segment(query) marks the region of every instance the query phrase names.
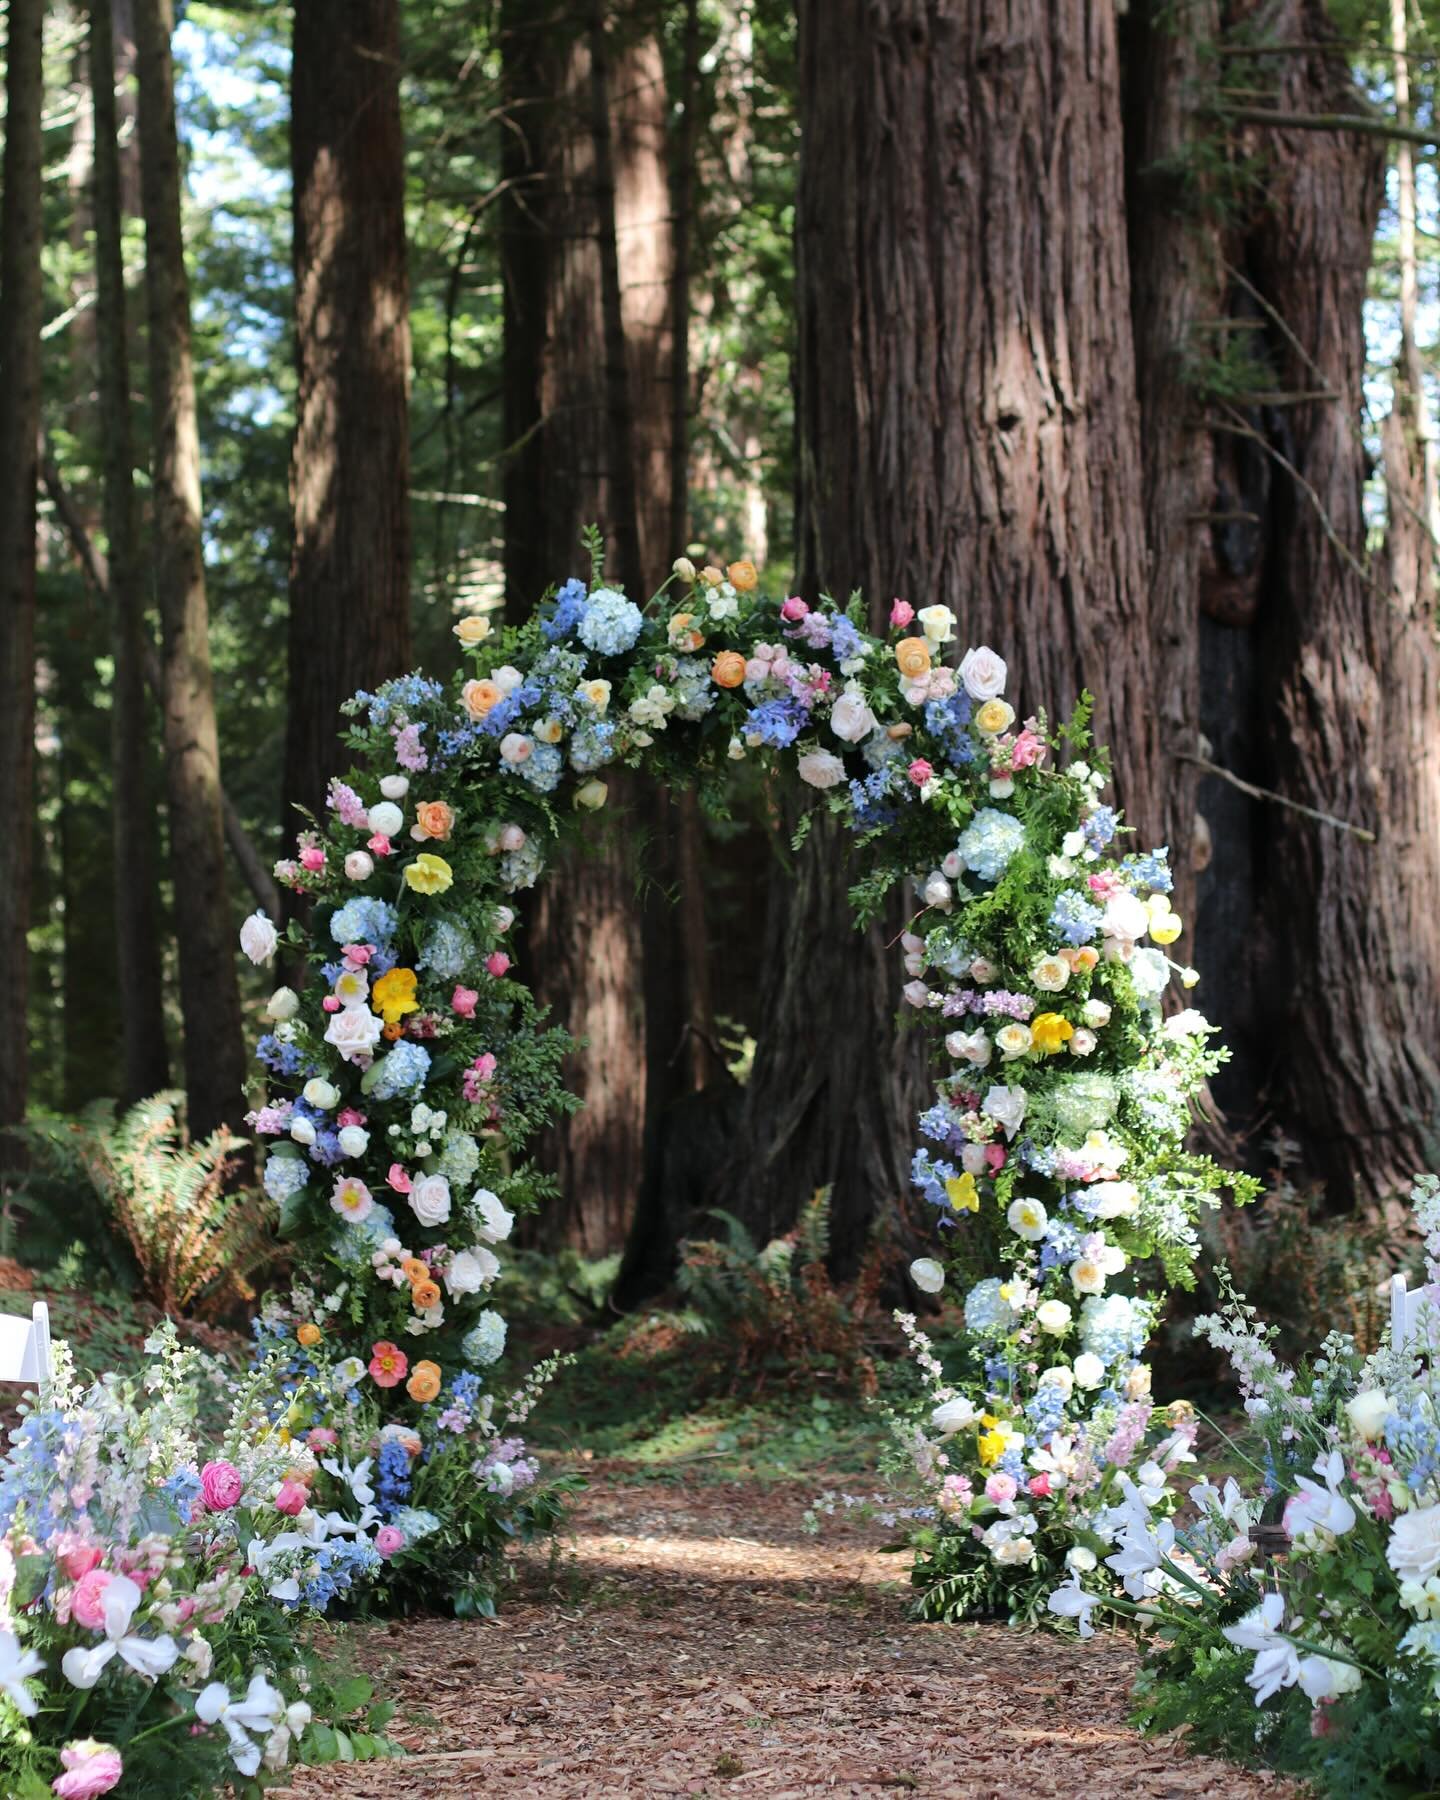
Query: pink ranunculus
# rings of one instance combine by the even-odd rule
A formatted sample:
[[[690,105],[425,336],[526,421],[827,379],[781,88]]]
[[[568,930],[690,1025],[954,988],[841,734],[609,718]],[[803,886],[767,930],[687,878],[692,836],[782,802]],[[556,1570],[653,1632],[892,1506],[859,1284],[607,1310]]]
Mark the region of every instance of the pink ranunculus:
[[[511,960],[507,954],[498,950],[490,953],[486,958],[486,967],[489,974],[493,977],[498,978],[503,977],[511,966]]]
[[[201,1495],[208,1510],[214,1512],[229,1510],[238,1503],[243,1493],[244,1485],[242,1476],[234,1465],[223,1459],[204,1464],[200,1472]]]
[[[333,995],[327,995],[322,1000],[322,1008],[328,1014],[338,1013],[341,1009],[342,1003],[339,998]]]
[[[992,1176],[996,1174],[1004,1167],[1006,1160],[1006,1150],[1001,1144],[991,1144],[984,1147],[985,1158],[987,1166],[987,1172]]]
[[[387,1560],[405,1547],[406,1540],[403,1532],[393,1525],[381,1526],[374,1539],[374,1546],[377,1553]]]
[[[104,1628],[103,1596],[115,1577],[109,1572],[95,1566],[84,1573],[75,1585],[71,1603],[71,1613],[75,1620],[87,1629],[98,1630]]]
[[[930,762],[923,758],[915,758],[908,767],[908,778],[912,784],[918,787],[922,787],[931,780],[934,774],[933,767]]]
[[[113,1746],[88,1739],[74,1741],[59,1752],[65,1772],[51,1782],[52,1791],[63,1800],[96,1800],[116,1787],[124,1774],[121,1752]]]
[[[324,869],[326,861],[324,850],[318,846],[307,846],[301,852],[299,860],[304,869],[310,872],[315,873]]]
[[[393,854],[393,847],[389,837],[382,833],[375,833],[367,841],[367,847],[374,854],[381,857],[386,857]]]
[[[784,601],[780,609],[780,616],[789,623],[797,623],[805,618],[810,610],[808,605],[800,596],[791,596]]]
[[[1013,1500],[1018,1490],[1016,1480],[1009,1474],[997,1472],[988,1477],[985,1486],[985,1497],[997,1505]]]
[[[895,629],[905,629],[913,620],[915,615],[913,607],[904,600],[897,598],[892,601],[890,616],[891,627]]]
[[[452,1011],[458,1016],[464,1018],[473,1018],[479,996],[478,991],[458,984],[453,991],[451,1003]]]
[[[1048,1473],[1042,1472],[1030,1478],[1027,1484],[1029,1493],[1035,1498],[1048,1498],[1051,1493],[1050,1477]]]
[[[294,1517],[304,1508],[308,1500],[308,1490],[302,1482],[286,1479],[281,1485],[275,1500],[276,1510],[285,1516]]]
[[[404,1168],[398,1163],[392,1163],[387,1174],[387,1185],[395,1192],[402,1194],[409,1194],[412,1188],[411,1178]]]

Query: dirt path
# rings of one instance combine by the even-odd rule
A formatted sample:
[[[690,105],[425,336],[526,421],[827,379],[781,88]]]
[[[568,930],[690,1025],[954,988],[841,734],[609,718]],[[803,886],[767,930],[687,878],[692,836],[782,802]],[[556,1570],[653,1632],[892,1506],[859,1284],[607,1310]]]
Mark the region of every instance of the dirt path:
[[[299,1800],[443,1800],[496,1795],[564,1800],[613,1795],[875,1795],[886,1790],[978,1800],[1010,1795],[1213,1796],[1228,1800],[1292,1792],[1283,1782],[1186,1757],[1178,1745],[1144,1743],[1124,1723],[1132,1658],[1121,1639],[1097,1640],[1086,1647],[994,1627],[928,1627],[905,1619],[902,1564],[842,1527],[815,1541],[797,1528],[805,1499],[795,1491],[613,1486],[602,1475],[576,1508],[573,1542],[558,1567],[526,1566],[497,1625],[415,1619],[360,1632],[360,1659],[403,1704],[396,1731],[414,1754],[404,1762],[306,1774],[290,1791]]]

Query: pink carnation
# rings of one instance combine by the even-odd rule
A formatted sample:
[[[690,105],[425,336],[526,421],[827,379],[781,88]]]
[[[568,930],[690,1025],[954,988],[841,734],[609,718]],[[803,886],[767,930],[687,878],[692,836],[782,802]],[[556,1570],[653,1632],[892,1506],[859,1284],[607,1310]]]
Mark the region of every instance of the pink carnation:
[[[205,1463],[200,1472],[201,1496],[208,1511],[217,1512],[229,1510],[239,1502],[243,1492],[243,1478],[235,1466],[224,1459]]]
[[[87,1739],[74,1741],[60,1750],[60,1758],[65,1772],[51,1782],[52,1791],[63,1800],[92,1800],[113,1790],[121,1779],[124,1771],[121,1753],[114,1746]]]
[[[1044,1471],[1031,1477],[1027,1484],[1029,1493],[1035,1498],[1048,1498],[1051,1493],[1050,1475]]]

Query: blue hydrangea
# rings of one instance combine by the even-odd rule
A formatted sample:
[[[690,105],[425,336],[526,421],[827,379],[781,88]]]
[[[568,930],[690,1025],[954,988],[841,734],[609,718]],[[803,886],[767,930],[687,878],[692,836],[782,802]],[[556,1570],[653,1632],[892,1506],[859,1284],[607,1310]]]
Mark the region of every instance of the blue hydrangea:
[[[423,1087],[430,1067],[430,1054],[423,1046],[401,1039],[395,1043],[389,1053],[377,1062],[366,1079],[366,1091],[376,1100],[388,1100],[404,1095],[416,1093]]]
[[[385,1205],[377,1203],[363,1220],[355,1223],[338,1222],[331,1235],[328,1253],[335,1262],[353,1274],[371,1270],[373,1254],[386,1239],[396,1235],[394,1215]]]
[[[672,686],[675,702],[675,714],[678,718],[692,722],[700,721],[717,703],[717,694],[711,682],[708,662],[698,658],[686,657],[677,660]]]
[[[582,723],[570,741],[569,758],[572,768],[581,773],[589,773],[607,765],[614,759],[615,725],[603,719]]]
[[[837,663],[849,662],[864,654],[865,648],[861,633],[846,614],[836,614],[831,623],[831,651]]]
[[[474,938],[463,925],[451,919],[442,917],[436,920],[426,932],[416,967],[432,970],[440,980],[452,980],[460,977],[475,958]]]
[[[1090,943],[1096,935],[1103,919],[1103,909],[1093,904],[1077,891],[1065,890],[1056,898],[1049,917],[1049,925],[1072,947]]]
[[[1006,1336],[1013,1326],[1016,1315],[1009,1302],[1002,1296],[1001,1289],[1005,1285],[998,1277],[990,1277],[976,1284],[967,1294],[964,1305],[964,1315],[966,1328],[980,1336],[993,1338]]]
[[[1025,844],[1025,827],[1019,819],[992,808],[982,808],[957,842],[957,852],[967,868],[989,882],[998,881],[1013,858]]]
[[[260,1038],[256,1047],[256,1059],[277,1075],[293,1076],[299,1074],[307,1061],[296,1044],[282,1041],[275,1034],[267,1033]]]
[[[1065,1398],[1060,1385],[1055,1382],[1047,1382],[1039,1385],[1024,1409],[1027,1420],[1033,1428],[1033,1443],[1045,1444],[1065,1422]]]
[[[452,1133],[445,1138],[438,1161],[438,1172],[446,1177],[453,1189],[467,1186],[481,1161],[479,1147],[473,1138],[464,1133]]]
[[[614,656],[626,653],[635,645],[643,626],[643,617],[638,607],[621,593],[612,589],[598,589],[590,598],[578,625],[577,636],[586,647],[601,655]]]
[[[543,793],[553,792],[558,787],[563,769],[563,755],[556,746],[537,742],[533,746],[530,756],[521,764],[501,763],[502,772],[521,778],[536,791]]]
[[[507,1335],[507,1324],[503,1317],[492,1310],[483,1311],[474,1327],[463,1338],[461,1348],[465,1360],[473,1366],[483,1367],[495,1363],[504,1353]]]
[[[1150,1331],[1150,1309],[1121,1293],[1089,1296],[1081,1308],[1079,1335],[1081,1349],[1098,1357],[1107,1368],[1116,1363],[1135,1359],[1142,1354]]]
[[[968,694],[961,692],[947,699],[929,701],[924,708],[926,730],[941,742],[947,762],[954,766],[959,766],[974,760],[976,753],[975,745],[967,730],[971,717],[971,703]]]
[[[765,702],[749,711],[743,728],[747,734],[758,737],[763,744],[773,748],[784,748],[792,745],[809,722],[809,711],[791,695],[786,695]]]
[[[307,1165],[301,1157],[287,1154],[272,1153],[266,1158],[262,1180],[267,1195],[279,1205],[306,1185],[309,1173]]]
[[[331,938],[338,944],[372,943],[385,948],[392,944],[398,925],[398,914],[388,904],[372,896],[359,895],[350,899],[332,914],[330,924]]]
[[[541,634],[552,644],[571,633],[584,616],[586,609],[586,585],[582,580],[572,578],[563,584],[556,595],[553,612],[541,622]]]
[[[1168,863],[1168,847],[1160,847],[1147,854],[1131,854],[1122,859],[1121,868],[1132,888],[1169,894],[1173,889],[1173,878]]]
[[[392,1522],[405,1536],[407,1547],[413,1545],[437,1530],[440,1525],[440,1519],[435,1513],[426,1509],[406,1507],[398,1512]]]

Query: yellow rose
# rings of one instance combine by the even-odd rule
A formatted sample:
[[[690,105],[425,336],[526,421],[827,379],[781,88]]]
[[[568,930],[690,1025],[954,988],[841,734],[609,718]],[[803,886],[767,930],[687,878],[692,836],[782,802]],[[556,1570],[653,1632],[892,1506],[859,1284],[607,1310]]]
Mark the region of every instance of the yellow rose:
[[[948,1178],[945,1183],[946,1194],[953,1209],[957,1211],[963,1210],[975,1213],[979,1210],[979,1196],[975,1178],[972,1174],[966,1172],[957,1177]]]
[[[607,709],[611,695],[611,683],[604,679],[591,679],[581,683],[577,691],[592,707],[598,713],[603,714]]]
[[[985,735],[998,736],[1014,722],[1015,710],[1005,701],[993,698],[983,704],[974,715],[974,722],[977,729]]]
[[[451,629],[463,647],[470,648],[478,646],[490,636],[492,627],[489,618],[476,615],[465,615]]]
[[[1074,1034],[1074,1027],[1060,1013],[1041,1013],[1031,1023],[1032,1047],[1043,1054],[1054,1054],[1060,1051]]]
[[[417,976],[415,970],[398,967],[391,970],[377,980],[371,994],[371,1006],[381,1014],[387,1025],[397,1025],[406,1014],[419,1010],[419,1003],[416,996]]]
[[[453,883],[453,874],[449,864],[441,857],[426,853],[419,856],[403,870],[406,883],[413,891],[426,895],[433,895],[447,891]]]
[[[928,674],[931,668],[931,651],[925,638],[908,637],[900,640],[895,646],[895,658],[901,674],[906,680],[913,681],[918,680]]]
[[[732,586],[739,592],[753,591],[758,583],[758,573],[753,562],[747,559],[743,559],[728,565],[727,576]]]
[[[428,839],[439,841],[449,837],[454,826],[454,812],[445,801],[428,801],[417,804],[416,819],[411,835],[418,840]]]

